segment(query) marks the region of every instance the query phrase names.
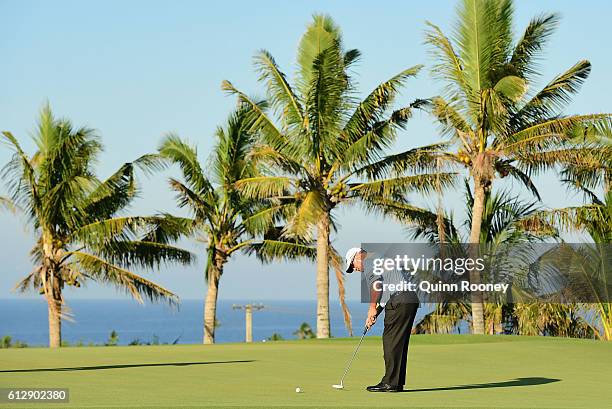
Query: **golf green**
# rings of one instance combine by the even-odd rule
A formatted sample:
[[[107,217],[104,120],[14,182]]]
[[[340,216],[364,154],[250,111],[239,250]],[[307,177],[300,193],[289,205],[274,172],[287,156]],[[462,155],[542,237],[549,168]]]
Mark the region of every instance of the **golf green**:
[[[407,393],[366,393],[365,386],[379,381],[383,371],[381,338],[367,337],[346,379],[344,391],[330,387],[338,382],[359,338],[275,342],[244,344],[104,347],[75,347],[52,350],[41,348],[11,349],[0,350],[0,387],[69,387],[70,403],[33,405],[21,403],[11,406],[21,408],[37,407],[162,408],[210,407],[215,408],[376,408],[380,407],[443,408],[599,408],[612,407],[610,384],[612,377],[612,342],[535,337],[449,335],[419,335],[412,338],[408,362]],[[295,393],[298,386],[304,392]]]

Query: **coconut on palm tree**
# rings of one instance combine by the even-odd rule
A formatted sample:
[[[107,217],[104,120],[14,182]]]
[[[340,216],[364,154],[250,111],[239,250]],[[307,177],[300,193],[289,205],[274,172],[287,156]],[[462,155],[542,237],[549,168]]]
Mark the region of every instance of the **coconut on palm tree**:
[[[138,194],[134,173],[135,168],[151,169],[159,166],[158,160],[150,156],[144,156],[133,162],[127,163],[103,182],[94,175],[93,166],[102,148],[99,138],[91,128],[74,128],[68,120],[54,118],[48,105],[42,110],[34,140],[37,150],[32,156],[28,156],[11,132],[3,132],[3,139],[14,153],[11,160],[5,165],[3,172],[13,205],[22,211],[36,235],[36,244],[31,252],[35,267],[16,287],[23,291],[31,287],[37,289],[47,299],[49,318],[49,347],[59,347],[61,343],[61,319],[67,316],[67,307],[62,293],[66,285],[80,287],[81,283],[90,280],[110,284],[130,294],[141,303],[144,297],[151,300],[166,300],[173,304],[178,301],[177,296],[167,289],[133,272],[132,268],[153,269],[166,262],[188,264],[193,258],[189,252],[170,245],[186,227],[183,220],[169,216],[136,217],[120,215]]]
[[[296,80],[291,83],[268,51],[260,51],[255,58],[255,65],[266,88],[266,101],[255,101],[225,80],[222,88],[235,95],[250,108],[254,118],[252,129],[258,133],[258,141],[252,156],[270,165],[269,173],[243,180],[236,184],[247,196],[258,198],[276,198],[295,201],[296,210],[281,233],[285,237],[314,237],[316,228],[317,254],[316,282],[317,294],[317,338],[330,337],[329,308],[329,269],[331,261],[342,290],[339,258],[330,241],[331,230],[338,229],[333,214],[341,205],[359,203],[369,210],[386,212],[389,208],[400,207],[417,218],[423,213],[407,201],[408,192],[425,192],[433,188],[437,179],[446,186],[453,177],[445,173],[439,177],[425,172],[435,170],[433,154],[437,146],[424,147],[390,155],[386,151],[394,143],[398,129],[403,129],[415,109],[422,105],[424,101],[417,100],[410,105],[393,109],[395,100],[406,81],[418,73],[420,66],[408,68],[378,86],[363,100],[358,100],[351,72],[361,53],[355,49],[345,50],[339,28],[329,16],[316,15],[298,44]]]
[[[179,166],[183,177],[183,181],[173,178],[169,181],[171,189],[175,191],[178,205],[191,211],[189,221],[192,231],[207,243],[207,262],[205,270],[207,289],[204,311],[204,343],[214,343],[217,301],[220,281],[227,261],[238,252],[255,253],[264,262],[276,259],[290,259],[313,256],[313,247],[308,242],[296,240],[281,240],[276,233],[276,224],[282,222],[292,210],[292,205],[281,200],[269,199],[254,199],[245,196],[234,186],[242,180],[259,176],[258,163],[250,158],[254,143],[254,136],[248,130],[252,123],[251,116],[247,109],[239,109],[230,115],[225,127],[219,127],[216,133],[217,143],[213,149],[208,168],[201,167],[196,148],[173,134],[166,136],[159,147],[159,153],[162,157]]]
[[[520,37],[515,41],[513,34],[513,2],[509,0],[462,0],[458,8],[458,16],[452,36],[445,35],[439,27],[429,23],[426,41],[433,52],[436,62],[432,69],[433,74],[444,86],[444,95],[432,99],[430,107],[442,130],[454,147],[444,155],[447,160],[466,169],[472,180],[474,192],[473,214],[469,242],[478,244],[481,234],[481,226],[486,194],[497,178],[510,177],[516,179],[539,198],[531,177],[539,172],[578,162],[587,157],[597,161],[605,157],[600,145],[591,141],[602,135],[610,134],[612,123],[610,114],[604,113],[565,115],[564,109],[590,73],[591,64],[584,59],[556,77],[540,90],[528,91],[538,76],[537,61],[559,20],[555,14],[546,14],[532,19]],[[473,333],[484,333],[482,294],[475,292],[472,301]],[[580,136],[589,136],[584,143],[569,142]],[[479,278],[474,271],[469,276],[476,282]]]

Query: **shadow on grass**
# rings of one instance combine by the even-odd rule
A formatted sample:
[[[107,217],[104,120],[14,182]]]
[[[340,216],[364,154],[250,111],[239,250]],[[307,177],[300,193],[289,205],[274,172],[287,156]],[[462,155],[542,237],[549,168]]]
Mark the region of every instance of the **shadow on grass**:
[[[507,381],[476,384],[460,385],[447,387],[414,389],[407,389],[402,392],[417,392],[440,391],[465,390],[472,389],[499,388],[507,387],[530,386],[547,384],[561,381],[560,379],[539,377],[527,377],[525,378],[518,378],[513,380]]]
[[[20,369],[6,370],[0,370],[0,373],[9,373],[32,372],[64,371],[84,371],[93,370],[116,369],[130,368],[147,367],[179,366],[203,365],[216,364],[222,364],[245,363],[256,362],[253,360],[233,360],[231,361],[218,361],[196,362],[185,362],[163,363],[124,364],[112,365],[90,366],[75,367],[53,368]]]

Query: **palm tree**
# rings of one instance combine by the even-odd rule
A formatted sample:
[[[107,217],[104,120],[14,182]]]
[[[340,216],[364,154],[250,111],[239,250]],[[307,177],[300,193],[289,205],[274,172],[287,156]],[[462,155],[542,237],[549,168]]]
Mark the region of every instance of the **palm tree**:
[[[217,300],[220,280],[226,263],[236,252],[256,253],[259,259],[265,262],[282,258],[289,259],[312,256],[313,246],[304,241],[279,240],[275,223],[281,222],[291,209],[291,204],[278,200],[258,200],[245,197],[234,186],[245,178],[257,177],[259,173],[257,162],[249,158],[254,142],[253,135],[247,131],[252,122],[246,109],[239,109],[230,115],[225,128],[218,128],[216,133],[217,141],[210,159],[210,169],[203,170],[198,159],[196,148],[172,134],[167,135],[160,144],[159,155],[179,166],[183,176],[183,182],[173,178],[169,181],[171,189],[175,191],[179,207],[187,207],[192,213],[190,220],[191,227],[207,244],[207,260],[205,275],[208,284],[204,312],[204,330],[203,343],[214,343]],[[263,234],[264,240],[258,240]]]
[[[224,80],[222,88],[235,95],[250,108],[254,118],[252,130],[258,132],[258,143],[252,157],[270,164],[270,171],[260,176],[242,179],[237,185],[245,194],[257,198],[275,197],[295,201],[297,209],[282,231],[282,236],[312,238],[316,227],[317,255],[316,283],[317,291],[317,338],[330,337],[329,308],[329,269],[331,261],[342,289],[341,269],[337,252],[330,244],[330,232],[338,229],[332,213],[341,205],[359,203],[368,210],[385,212],[396,205],[418,218],[422,211],[408,203],[406,194],[413,191],[424,192],[434,188],[436,175],[423,173],[435,169],[433,155],[438,146],[430,146],[385,156],[385,151],[394,141],[398,130],[403,128],[415,109],[423,105],[424,101],[418,100],[407,106],[392,111],[394,100],[406,81],[417,74],[421,66],[410,67],[379,85],[362,101],[357,100],[350,71],[361,54],[355,49],[344,51],[340,30],[329,16],[316,15],[299,42],[297,57],[298,67],[294,84],[290,83],[269,52],[261,50],[255,57],[255,66],[267,91],[267,101],[256,101]],[[438,178],[444,186],[451,181],[452,175],[444,174]]]
[[[564,181],[570,188],[582,192],[589,203],[582,205],[541,211],[532,215],[526,222],[532,225],[550,224],[566,231],[583,231],[589,234],[595,244],[592,249],[584,248],[581,252],[577,252],[572,249],[562,249],[558,252],[562,255],[569,253],[568,257],[573,260],[580,260],[579,267],[588,273],[591,279],[598,277],[598,281],[602,284],[594,287],[590,285],[592,292],[589,297],[598,302],[590,306],[601,325],[602,331],[598,335],[601,339],[612,340],[612,295],[609,291],[611,275],[609,269],[610,251],[607,246],[612,242],[612,191],[608,190],[610,170],[609,164],[604,170],[604,178],[593,177],[591,165],[586,169],[580,167],[569,167],[563,170]],[[599,184],[604,186],[604,195],[601,199],[592,189]],[[582,282],[574,283],[582,294],[588,283]]]
[[[184,229],[183,220],[167,216],[140,217],[118,216],[132,201],[138,192],[134,177],[134,168],[153,169],[159,164],[152,156],[144,156],[133,162],[125,164],[107,180],[101,181],[93,174],[93,164],[103,147],[94,131],[88,128],[75,129],[69,121],[55,119],[48,105],[42,109],[34,141],[38,151],[31,157],[26,154],[17,139],[9,132],[3,132],[3,139],[15,153],[3,169],[3,176],[10,192],[10,198],[16,207],[21,208],[38,237],[31,254],[36,268],[15,287],[22,291],[32,287],[44,295],[48,303],[50,347],[59,347],[61,343],[61,319],[68,316],[62,292],[65,285],[80,287],[81,283],[90,280],[111,284],[127,292],[141,303],[144,297],[150,300],[166,300],[172,304],[177,303],[177,296],[167,289],[129,270],[133,267],[156,268],[163,262],[189,263],[192,259],[191,253],[169,245]]]
[[[312,330],[309,324],[305,322],[303,322],[298,329],[292,334],[294,335],[299,339],[308,339],[315,338],[315,335]]]
[[[487,191],[485,197],[479,242],[487,245],[489,251],[495,254],[496,248],[508,246],[514,244],[538,242],[548,238],[556,236],[556,230],[548,223],[531,224],[526,222],[539,210],[534,202],[523,202],[505,190],[495,193]],[[460,245],[465,239],[461,233],[462,229],[454,224],[452,215],[443,216],[443,235],[440,235],[439,216],[431,212],[428,218],[421,218],[422,222],[409,227],[413,239],[424,239],[431,243],[440,244],[441,251],[455,244]],[[417,332],[421,333],[430,332],[444,332],[448,333],[455,329],[461,320],[469,320],[470,306],[462,302],[440,302],[433,311],[425,316],[417,325]],[[512,312],[512,307],[500,302],[491,302],[486,304],[484,311],[486,333],[491,334],[500,332],[502,322],[507,318],[511,318]],[[466,179],[465,184],[465,197],[467,218],[464,223],[464,227],[469,231],[472,224],[472,213],[474,196]],[[445,242],[441,241],[440,236],[447,238]]]
[[[575,304],[545,303],[522,303],[514,305],[513,313],[514,325],[513,329],[517,334],[526,335],[540,335],[581,338],[595,338],[597,332],[595,327],[588,323],[584,318],[584,310]]]
[[[531,20],[521,37],[516,42],[512,35],[513,5],[512,0],[462,0],[458,9],[458,19],[452,36],[446,36],[440,28],[430,23],[425,42],[430,46],[437,61],[431,72],[444,84],[444,95],[431,99],[430,110],[440,125],[443,133],[455,148],[444,155],[447,160],[468,170],[474,187],[473,215],[469,243],[479,243],[486,191],[490,190],[495,178],[510,176],[524,185],[539,198],[531,176],[540,172],[568,164],[579,163],[585,156],[596,161],[605,157],[598,144],[591,141],[599,136],[611,134],[612,123],[610,114],[563,115],[563,109],[590,74],[591,64],[583,59],[555,78],[542,89],[534,93],[526,92],[538,73],[535,63],[558,22],[558,15],[544,14]],[[472,299],[473,333],[484,333],[482,294],[475,293]],[[578,136],[588,136],[583,143],[569,143]],[[474,270],[469,277],[478,282],[478,276]]]
[[[267,341],[281,341],[285,339],[278,333],[274,332],[272,335],[267,338]]]

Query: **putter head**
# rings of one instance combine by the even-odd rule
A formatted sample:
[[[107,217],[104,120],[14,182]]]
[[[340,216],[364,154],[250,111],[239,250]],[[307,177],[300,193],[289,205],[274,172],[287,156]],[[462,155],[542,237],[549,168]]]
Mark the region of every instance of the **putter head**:
[[[338,389],[343,389],[344,387],[342,383],[340,384],[336,384],[332,385],[333,388]]]

